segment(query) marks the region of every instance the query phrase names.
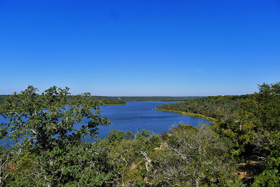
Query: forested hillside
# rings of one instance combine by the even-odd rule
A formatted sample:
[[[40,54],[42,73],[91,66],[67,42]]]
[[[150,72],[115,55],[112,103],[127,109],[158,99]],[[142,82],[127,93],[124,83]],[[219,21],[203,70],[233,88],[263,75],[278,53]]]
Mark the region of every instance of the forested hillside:
[[[156,108],[157,110],[170,111],[179,112],[183,112],[197,114],[201,114],[207,117],[210,117],[215,119],[222,116],[223,117],[230,115],[231,115],[235,112],[236,112],[239,107],[238,101],[242,100],[243,99],[247,99],[252,98],[252,95],[243,95],[239,96],[216,96],[202,97],[182,102],[178,103],[166,104],[161,105]]]
[[[87,93],[79,95],[75,99],[73,107],[68,111],[64,110],[64,106],[70,103],[67,99],[69,93],[68,88],[64,89],[53,87],[47,90],[41,95],[36,93],[36,88],[30,86],[24,91],[9,98],[0,107],[0,113],[12,123],[1,123],[0,134],[2,142],[6,136],[15,141],[15,145],[9,148],[1,146],[0,155],[0,185],[5,186],[232,186],[279,186],[280,170],[280,83],[274,84],[264,84],[259,86],[259,92],[251,95],[241,96],[221,96],[196,99],[178,104],[165,106],[175,106],[184,111],[202,113],[216,118],[212,125],[201,125],[197,129],[188,124],[182,124],[173,127],[170,132],[159,135],[152,135],[144,129],[141,133],[134,134],[127,132],[113,130],[106,139],[99,139],[92,143],[80,141],[86,134],[95,138],[99,126],[111,124],[108,118],[101,118],[99,106],[103,104],[102,101],[96,100]],[[73,129],[73,124],[85,117],[89,119],[88,126],[84,126],[80,129]],[[240,166],[256,163],[260,166],[247,171],[239,176]],[[25,141],[20,144],[16,143],[18,137],[25,137]],[[29,119],[24,121],[23,116]]]

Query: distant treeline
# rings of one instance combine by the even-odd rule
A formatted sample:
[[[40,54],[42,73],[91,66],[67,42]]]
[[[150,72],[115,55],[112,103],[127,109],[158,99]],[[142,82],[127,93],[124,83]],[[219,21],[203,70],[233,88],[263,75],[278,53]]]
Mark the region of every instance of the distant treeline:
[[[143,96],[131,97],[125,96],[117,97],[99,96],[92,96],[97,100],[105,101],[103,102],[107,105],[123,105],[127,103],[125,102],[146,102],[150,101],[167,102],[181,101],[185,101],[197,98],[200,96],[177,97],[158,96],[149,96],[141,97]],[[0,95],[0,105],[3,103],[5,99],[11,96],[12,95]],[[68,96],[67,99],[70,103],[74,104],[76,103],[72,103],[75,101],[76,96]]]
[[[93,96],[97,99],[95,100],[99,100],[104,101],[104,104],[109,105],[122,105],[126,104],[126,102],[122,100],[112,97],[108,97],[96,96],[98,97]],[[71,106],[71,104],[75,104],[75,102],[76,96],[67,96],[67,99],[70,104]],[[4,103],[5,99],[11,96],[12,95],[0,95],[0,105]]]
[[[109,105],[122,105],[126,104],[126,102],[122,100],[115,99],[115,98],[108,97],[96,96],[92,96],[97,100],[103,101],[104,104]],[[78,96],[68,96],[67,99],[70,103],[74,105],[76,100],[76,97]]]
[[[11,96],[12,95],[0,95],[0,105],[4,103],[5,99]]]
[[[96,96],[94,97],[98,100],[103,100],[105,99],[107,101],[117,101],[134,102],[141,102],[154,101],[165,102],[180,101],[184,101],[196,98],[199,98],[199,96],[193,96],[179,97],[161,96],[126,96],[112,97],[100,96]]]

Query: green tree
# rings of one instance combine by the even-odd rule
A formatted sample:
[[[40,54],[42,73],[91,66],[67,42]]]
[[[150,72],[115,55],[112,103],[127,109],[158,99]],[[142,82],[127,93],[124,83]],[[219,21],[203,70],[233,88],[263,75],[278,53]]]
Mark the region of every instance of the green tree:
[[[96,137],[98,126],[111,124],[107,117],[101,117],[100,107],[103,103],[97,100],[88,93],[83,94],[76,96],[75,106],[68,107],[67,96],[70,95],[69,88],[62,89],[54,86],[46,90],[41,94],[37,93],[38,89],[30,86],[19,94],[15,93],[9,98],[5,102],[0,108],[0,112],[4,118],[9,119],[9,123],[1,123],[0,136],[2,140],[6,137],[17,143],[20,137],[24,139],[20,144],[20,148],[27,150],[36,155],[37,167],[36,177],[30,177],[40,184],[44,184],[48,186],[54,186],[68,184],[73,184],[81,182],[83,178],[81,175],[73,174],[82,169],[88,168],[86,163],[91,163],[85,161],[91,157],[86,158],[80,154],[87,153],[89,149],[87,144],[81,142],[81,139],[86,136]],[[96,185],[101,185],[102,181],[107,177],[95,170],[96,175],[91,173],[94,177],[91,181],[96,180]],[[83,120],[88,120],[87,125],[83,125],[81,129],[75,129],[74,124],[83,122]],[[76,159],[80,157],[84,159],[79,164]],[[77,171],[76,167],[80,167]]]
[[[280,130],[280,83],[272,84],[271,85],[267,84],[259,85],[259,92],[254,94],[248,99],[244,99],[239,101],[239,108],[234,116],[225,120],[220,117],[214,126],[216,131],[224,136],[231,138],[236,146],[237,154],[239,154],[242,152],[247,152],[247,155],[251,156],[255,156],[262,157],[261,159],[266,159],[271,152],[270,147],[270,143],[269,138],[272,134],[276,133],[277,134]]]
[[[235,178],[233,175],[234,169],[230,159],[229,152],[231,148],[231,142],[226,139],[222,139],[207,125],[202,125],[197,128],[181,124],[177,127],[173,128],[172,134],[167,141],[152,159],[153,169],[155,171],[155,175],[160,184],[164,186],[229,186],[235,183]]]
[[[239,108],[234,116],[225,120],[220,117],[214,126],[215,131],[223,136],[232,139],[235,146],[235,151],[233,152],[239,159],[244,158],[245,160],[252,159],[256,159],[265,162],[263,170],[264,170],[256,179],[254,183],[255,186],[275,186],[279,183],[280,173],[280,151],[279,147],[280,141],[280,82],[273,84],[265,84],[259,85],[259,92],[255,93],[250,97],[239,101]]]

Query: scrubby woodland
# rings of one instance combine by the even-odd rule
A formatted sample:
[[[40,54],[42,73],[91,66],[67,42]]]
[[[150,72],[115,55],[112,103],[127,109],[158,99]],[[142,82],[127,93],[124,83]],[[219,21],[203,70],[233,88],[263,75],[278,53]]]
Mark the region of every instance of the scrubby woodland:
[[[134,134],[127,132],[112,130],[107,138],[97,140],[91,143],[80,141],[85,135],[95,137],[99,126],[111,124],[108,118],[101,118],[99,106],[105,104],[101,101],[96,100],[87,93],[75,97],[69,110],[65,110],[64,106],[69,105],[69,88],[64,89],[53,87],[38,95],[37,89],[31,86],[19,94],[15,93],[0,106],[0,112],[9,122],[1,123],[0,134],[2,142],[6,137],[16,143],[9,147],[2,145],[0,152],[0,182],[2,186],[278,186],[280,177],[279,171],[280,157],[280,83],[274,84],[263,84],[259,86],[259,92],[250,95],[240,96],[227,96],[205,97],[176,104],[164,105],[159,109],[164,110],[202,114],[216,119],[211,125],[201,125],[196,128],[187,123],[172,127],[171,132],[156,135],[144,130],[140,133]],[[237,173],[237,165],[251,161],[260,162],[261,166],[250,181],[243,180]],[[84,126],[80,129],[74,129],[74,124],[85,118],[89,119],[88,125]],[[25,138],[23,142],[18,142],[19,137]]]
[[[182,113],[183,114],[187,114],[195,116],[196,115],[199,117],[203,117],[214,120],[218,118],[219,117],[225,117],[231,115],[239,109],[239,105],[238,102],[243,99],[252,99],[253,95],[251,93],[251,95],[229,96],[216,96],[202,97],[182,102],[178,103],[166,104],[161,105],[156,108],[158,110]]]

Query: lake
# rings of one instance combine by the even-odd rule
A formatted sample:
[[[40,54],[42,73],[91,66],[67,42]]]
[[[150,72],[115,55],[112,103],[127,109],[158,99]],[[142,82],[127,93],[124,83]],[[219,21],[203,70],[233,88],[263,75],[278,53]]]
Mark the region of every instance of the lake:
[[[141,132],[143,128],[144,129],[156,134],[160,134],[164,132],[169,130],[172,125],[180,124],[182,122],[187,124],[191,124],[196,127],[200,123],[204,124],[210,122],[200,118],[187,116],[178,114],[179,113],[166,112],[154,110],[154,108],[160,105],[165,104],[171,102],[130,102],[126,105],[117,105],[101,106],[102,113],[101,111],[102,116],[108,117],[112,124],[107,126],[101,126],[98,132],[99,133],[97,138],[106,138],[109,134],[108,132],[113,129],[125,131],[130,131],[133,133]],[[79,124],[75,124],[74,128],[79,128],[83,125],[86,125],[87,121],[85,119],[84,123]],[[90,142],[95,141],[90,137],[85,137],[83,140]],[[7,120],[4,120],[2,116],[0,116],[0,122],[7,122]],[[13,143],[8,140],[6,140],[8,144]]]
[[[169,102],[130,102],[126,105],[113,105],[109,106],[101,107],[102,113],[101,111],[102,116],[106,116],[111,120],[112,124],[108,126],[102,126],[99,131],[98,138],[105,138],[108,136],[108,132],[113,129],[125,131],[132,131],[132,133],[140,132],[144,129],[156,134],[160,134],[164,132],[169,130],[172,125],[180,124],[182,122],[187,124],[189,123],[196,127],[200,123],[209,123],[209,121],[200,118],[187,116],[176,113],[159,111],[153,109],[162,104],[171,103]],[[90,141],[88,138],[86,141]]]

